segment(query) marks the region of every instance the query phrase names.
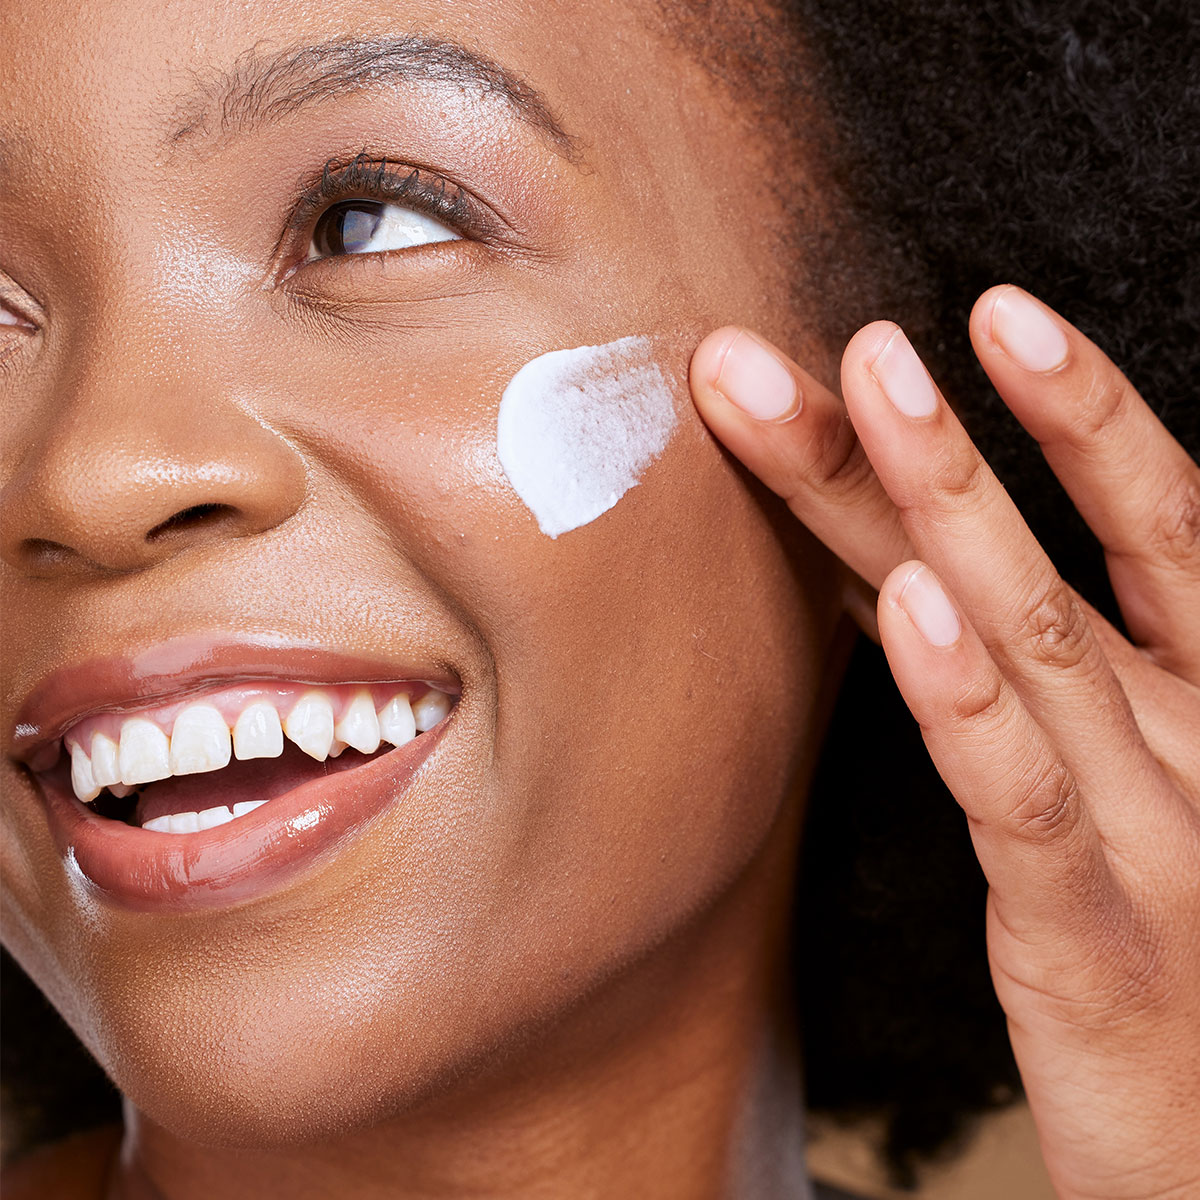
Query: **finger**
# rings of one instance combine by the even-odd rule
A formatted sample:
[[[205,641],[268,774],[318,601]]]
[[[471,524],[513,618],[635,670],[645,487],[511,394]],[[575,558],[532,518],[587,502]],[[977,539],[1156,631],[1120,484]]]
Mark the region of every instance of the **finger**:
[[[707,336],[693,354],[689,380],[696,407],[712,432],[749,470],[786,501],[792,513],[854,571],[877,589],[889,570],[912,551],[898,515],[870,466],[840,400],[769,343],[747,330],[727,326]]]
[[[1081,780],[1103,782],[1102,794],[1116,807],[1120,781],[1132,786],[1134,774],[1159,770],[1141,738],[1127,702],[1084,613],[934,385],[903,333],[893,324],[880,322],[857,333],[842,360],[846,402],[862,443],[882,483],[897,506],[917,552],[947,582],[1016,691]]]
[[[1087,338],[1037,300],[1012,285],[992,288],[976,303],[969,327],[977,355],[1006,404],[1040,444],[1053,470],[1106,551],[1113,588],[1133,639],[1152,652],[1158,661],[1200,683],[1200,467],[1168,431],[1115,365]]]
[[[986,647],[930,568],[916,561],[899,566],[884,583],[879,598],[879,626],[889,665],[941,776],[966,813],[980,863],[1009,920],[1025,920],[1044,929],[1061,926],[1063,912],[1108,895],[1113,884],[1099,834],[1073,774],[989,654]]]
[[[1200,688],[1180,676],[1164,670],[1142,649],[1134,646],[1101,614],[1077,594],[1076,599],[1085,613],[1129,703],[1142,736],[1154,757],[1185,798],[1190,796],[1194,805],[1200,808]]]

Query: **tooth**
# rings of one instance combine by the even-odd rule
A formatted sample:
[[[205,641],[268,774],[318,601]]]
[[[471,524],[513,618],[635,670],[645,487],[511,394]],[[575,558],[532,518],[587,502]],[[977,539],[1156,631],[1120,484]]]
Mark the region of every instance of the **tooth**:
[[[429,730],[446,716],[450,708],[450,698],[445,694],[432,689],[413,705],[413,712],[417,731],[423,732]]]
[[[168,831],[177,834],[198,832],[200,828],[196,811],[187,813],[171,814],[168,818],[169,823]]]
[[[378,748],[381,738],[379,722],[370,693],[364,690],[356,694],[341,720],[335,727],[335,734],[338,739],[364,754],[374,753]]]
[[[101,789],[95,782],[90,758],[81,745],[75,744],[71,747],[71,780],[74,793],[81,802],[89,802],[97,797]]]
[[[240,817],[256,809],[266,803],[265,799],[260,801],[242,802],[235,803],[232,811],[235,818]]]
[[[233,746],[235,756],[240,760],[280,756],[283,751],[283,731],[278,714],[273,705],[265,701],[258,701],[248,706],[239,716],[233,729]]]
[[[340,756],[349,744],[339,739],[336,736],[331,746],[329,753],[329,758],[336,758]]]
[[[170,775],[168,738],[158,726],[149,720],[138,718],[129,718],[122,723],[118,760],[122,782],[126,784],[140,784],[165,778]]]
[[[169,757],[171,773],[177,776],[217,770],[227,765],[231,755],[230,733],[224,718],[216,708],[209,704],[197,703],[184,708],[177,717],[172,730]]]
[[[333,706],[327,697],[319,692],[308,692],[299,699],[289,714],[284,724],[286,734],[300,749],[318,761],[323,761],[328,757],[334,734]]]
[[[95,781],[100,787],[110,787],[121,782],[120,770],[118,763],[118,745],[114,740],[101,733],[96,733],[93,738],[91,749],[92,770]]]
[[[124,798],[132,794],[135,790],[135,788],[119,783],[109,784],[107,790],[115,797],[120,798]]]
[[[396,746],[402,746],[415,737],[416,729],[412,710],[407,694],[400,693],[389,701],[378,713],[378,719],[381,738]]]
[[[197,813],[197,821],[200,830],[211,828],[234,820],[234,815],[228,807],[218,806]]]
[[[149,820],[142,825],[143,829],[159,832],[170,832],[170,816],[162,816]]]

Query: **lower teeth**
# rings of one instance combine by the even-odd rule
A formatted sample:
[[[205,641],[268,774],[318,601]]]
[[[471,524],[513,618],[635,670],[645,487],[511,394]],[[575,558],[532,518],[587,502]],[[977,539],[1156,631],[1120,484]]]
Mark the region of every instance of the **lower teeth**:
[[[268,801],[262,800],[235,803],[231,809],[222,805],[199,812],[188,812],[166,815],[151,819],[140,827],[151,831],[181,834],[200,832],[206,829],[227,823],[256,809]]]
[[[377,753],[368,755],[348,747],[337,758],[318,763],[290,744],[278,758],[232,762],[215,778],[207,772],[143,785],[106,785],[88,807],[98,815],[136,829],[177,834],[196,833],[236,820],[273,799],[318,777],[347,770],[391,751],[391,746],[381,745]],[[223,794],[231,802],[239,794],[261,797],[260,799],[213,805]],[[197,809],[188,809],[189,800]],[[170,794],[158,790],[170,788]]]

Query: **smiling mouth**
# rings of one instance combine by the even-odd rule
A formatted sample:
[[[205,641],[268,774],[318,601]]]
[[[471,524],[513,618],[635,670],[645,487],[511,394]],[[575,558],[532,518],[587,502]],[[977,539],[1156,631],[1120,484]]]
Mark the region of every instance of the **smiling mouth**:
[[[324,868],[380,821],[404,820],[402,800],[445,735],[457,727],[463,689],[455,671],[418,658],[401,667],[301,643],[184,635],[126,656],[88,659],[45,676],[17,712],[8,755],[32,776],[69,883],[128,910],[163,913],[224,907],[265,898]]]
[[[450,713],[456,697],[427,684],[412,682],[317,686],[271,680],[245,682],[139,710],[88,716],[68,728],[59,740],[52,771],[39,773],[65,790],[67,778],[75,798],[100,816],[152,832],[189,835],[236,821],[271,801],[317,779],[363,765],[431,731]]]

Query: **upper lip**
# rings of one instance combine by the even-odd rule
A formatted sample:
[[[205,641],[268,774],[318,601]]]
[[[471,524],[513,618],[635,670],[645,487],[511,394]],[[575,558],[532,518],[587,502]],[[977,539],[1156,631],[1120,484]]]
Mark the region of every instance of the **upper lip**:
[[[275,679],[315,684],[421,681],[452,694],[461,690],[457,675],[447,666],[419,653],[402,659],[375,659],[341,653],[317,645],[267,638],[181,637],[146,647],[129,655],[97,658],[53,671],[37,683],[19,706],[11,736],[10,756],[28,765],[41,750],[57,741],[76,722],[94,713],[134,710],[214,686],[256,679]]]

